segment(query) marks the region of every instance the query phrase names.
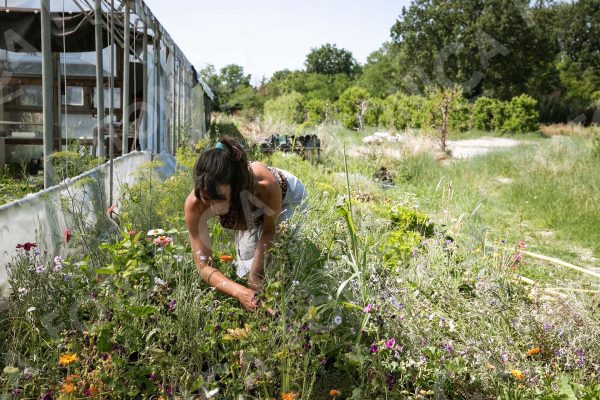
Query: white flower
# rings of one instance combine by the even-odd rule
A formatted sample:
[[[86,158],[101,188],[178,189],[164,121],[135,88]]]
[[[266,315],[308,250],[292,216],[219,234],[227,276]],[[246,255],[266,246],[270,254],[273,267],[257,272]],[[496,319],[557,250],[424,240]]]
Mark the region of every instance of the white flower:
[[[29,307],[27,310],[28,313],[30,313],[36,310],[36,307],[32,306],[33,307]]]
[[[147,236],[156,236],[163,235],[165,231],[162,229],[152,229],[148,231]]]
[[[296,286],[299,285],[299,281],[297,280],[293,280],[292,282],[292,286]]]
[[[63,267],[62,264],[56,264],[54,267],[54,271],[57,272],[61,271]]]
[[[157,277],[156,278],[155,276],[154,281],[155,284],[163,286],[166,285],[166,282],[161,279]]]
[[[54,259],[54,263],[57,265],[61,264],[62,266],[62,258],[60,256],[56,256]]]
[[[43,265],[38,265],[35,270],[37,274],[45,272],[46,271],[46,267]]]
[[[18,292],[19,294],[23,294],[23,295],[29,292],[28,291],[26,288],[22,287],[19,287],[21,288],[18,288]]]
[[[339,316],[334,317],[333,321],[336,325],[340,325],[342,323],[342,319],[341,316],[337,315]]]
[[[184,261],[183,260],[184,257],[181,255],[174,255],[174,259],[178,262]]]

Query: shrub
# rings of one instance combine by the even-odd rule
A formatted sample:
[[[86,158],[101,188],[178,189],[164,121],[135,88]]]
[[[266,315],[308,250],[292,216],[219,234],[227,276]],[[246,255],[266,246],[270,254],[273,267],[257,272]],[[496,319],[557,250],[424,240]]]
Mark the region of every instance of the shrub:
[[[310,124],[317,124],[325,121],[326,113],[326,106],[325,101],[318,99],[312,99],[307,101],[304,108],[305,113],[306,117],[306,121]]]
[[[385,99],[382,105],[382,113],[380,119],[380,123],[388,128],[394,128],[397,130],[404,130],[410,127],[420,127],[421,118],[420,117],[421,110],[423,106],[423,98],[419,96],[409,96],[398,93],[389,96]]]
[[[352,86],[342,93],[336,104],[338,109],[337,116],[338,120],[342,123],[343,126],[349,129],[361,129],[365,126],[361,126],[361,120],[364,125],[364,118],[365,116],[361,110],[361,105],[366,105],[368,111],[370,96],[366,90],[356,86]]]
[[[274,99],[265,102],[264,109],[265,116],[273,120],[288,123],[302,123],[304,120],[303,104],[304,100],[302,94],[296,92],[292,92],[280,96]]]
[[[521,94],[520,96],[514,97],[506,104],[505,117],[501,130],[504,132],[521,133],[537,131],[539,127],[539,114],[537,108],[537,101],[531,97],[525,94]]]
[[[368,107],[365,114],[364,119],[365,124],[369,126],[379,126],[380,122],[380,118],[383,110],[383,105],[384,101],[380,99],[376,98],[371,98],[368,103]]]
[[[475,102],[473,106],[473,128],[483,130],[492,130],[492,122],[494,114],[498,100],[486,97],[479,97]]]

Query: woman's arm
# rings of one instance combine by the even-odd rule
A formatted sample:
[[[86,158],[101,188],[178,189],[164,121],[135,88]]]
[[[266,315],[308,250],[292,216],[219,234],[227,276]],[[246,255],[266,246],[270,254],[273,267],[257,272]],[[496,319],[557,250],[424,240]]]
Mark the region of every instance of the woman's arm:
[[[264,279],[264,266],[266,265],[268,252],[271,247],[276,236],[277,221],[280,214],[282,206],[281,195],[281,188],[276,180],[267,185],[263,193],[264,210],[263,229],[254,255],[253,262],[248,278],[249,284],[251,288],[257,290],[261,285]]]
[[[207,221],[210,217],[214,216],[210,209],[205,208],[200,200],[196,198],[193,192],[187,198],[184,206],[186,223],[189,234],[193,257],[198,271],[205,282],[225,294],[238,299],[244,308],[249,311],[254,311],[256,308],[256,302],[254,298],[255,291],[237,283],[228,278],[216,268],[212,267],[212,262],[210,258],[212,254],[210,238]]]

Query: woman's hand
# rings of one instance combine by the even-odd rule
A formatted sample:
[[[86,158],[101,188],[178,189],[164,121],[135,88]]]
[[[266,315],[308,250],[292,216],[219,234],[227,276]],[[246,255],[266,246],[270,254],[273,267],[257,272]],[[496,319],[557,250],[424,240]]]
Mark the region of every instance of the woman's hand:
[[[252,289],[244,287],[237,292],[236,297],[240,302],[243,307],[246,311],[253,312],[257,309],[257,299],[255,296],[256,292]]]

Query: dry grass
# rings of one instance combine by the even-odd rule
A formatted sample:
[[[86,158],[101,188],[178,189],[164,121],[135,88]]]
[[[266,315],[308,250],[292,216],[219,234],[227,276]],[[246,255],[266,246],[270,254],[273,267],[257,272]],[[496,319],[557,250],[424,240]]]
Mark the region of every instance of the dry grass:
[[[568,124],[560,123],[562,124],[540,125],[540,130],[544,136],[550,137],[557,136],[566,136],[587,138],[600,135],[600,127],[596,126],[592,126],[586,127],[580,124]]]

